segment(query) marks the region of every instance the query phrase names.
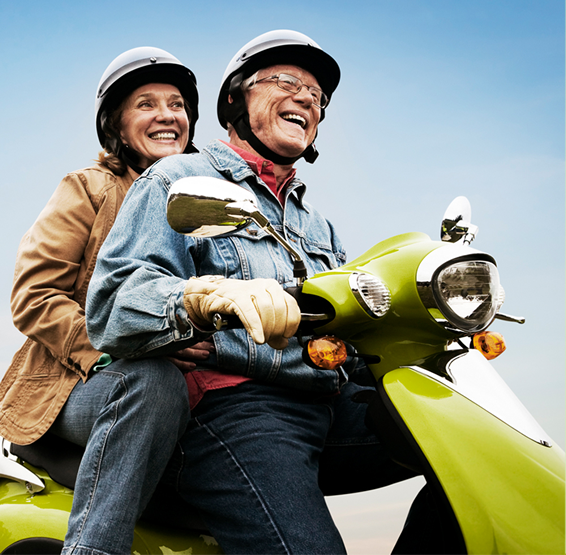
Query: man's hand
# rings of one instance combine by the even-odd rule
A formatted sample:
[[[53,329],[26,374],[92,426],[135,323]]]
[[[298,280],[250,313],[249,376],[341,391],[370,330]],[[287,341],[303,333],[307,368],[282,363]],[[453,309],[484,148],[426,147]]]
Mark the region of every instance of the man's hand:
[[[226,315],[236,315],[257,344],[267,343],[275,349],[284,349],[288,344],[288,340],[297,331],[301,316],[297,301],[285,291],[275,279],[254,279],[250,280],[226,279],[220,276],[205,276],[189,279],[185,287],[184,304],[190,319],[197,325],[203,325],[211,322],[215,313]]]
[[[190,372],[196,368],[198,362],[207,360],[209,356],[215,349],[214,342],[207,340],[195,344],[191,347],[180,350],[166,358],[172,362],[175,366],[184,373]]]

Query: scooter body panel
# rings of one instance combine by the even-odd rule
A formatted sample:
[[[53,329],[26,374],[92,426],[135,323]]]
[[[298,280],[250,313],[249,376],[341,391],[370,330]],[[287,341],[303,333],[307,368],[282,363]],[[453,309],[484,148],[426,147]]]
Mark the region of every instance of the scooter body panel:
[[[557,446],[547,447],[530,439],[462,395],[438,381],[407,368],[401,368],[388,373],[383,379],[383,387],[440,483],[459,523],[468,552],[476,554],[501,553],[547,554],[564,552],[565,526],[564,515],[564,453]]]
[[[134,541],[132,547],[132,553],[142,555],[163,554],[200,554],[204,555],[213,554],[222,554],[223,552],[214,538],[208,535],[202,534],[190,534],[183,530],[154,525],[146,522],[138,522],[135,529],[134,536]]]
[[[0,553],[13,544],[31,538],[50,538],[63,541],[66,533],[68,520],[72,504],[73,492],[49,479],[47,475],[38,470],[37,474],[44,480],[46,487],[42,492],[34,494],[28,492],[23,484],[7,479],[0,480]]]
[[[361,257],[338,269],[318,274],[306,281],[303,287],[303,293],[326,299],[334,308],[336,315],[332,321],[316,330],[319,334],[334,334],[352,344],[359,352],[380,357],[381,363],[371,368],[376,378],[397,367],[410,364],[443,350],[446,343],[455,338],[455,334],[442,327],[421,302],[416,284],[416,268],[429,253],[439,248],[452,249],[453,245],[432,241],[427,235],[420,233],[407,233],[380,243]],[[349,281],[352,271],[369,274],[381,280],[391,292],[391,308],[382,318],[371,317],[354,297]],[[399,337],[407,338],[399,342]]]
[[[15,543],[33,538],[49,538],[64,541],[73,498],[73,491],[55,482],[43,470],[29,466],[30,470],[34,471],[44,482],[46,487],[43,491],[33,494],[28,492],[23,484],[7,479],[0,479],[0,554]],[[161,554],[189,554],[193,553],[206,554],[219,554],[224,553],[213,538],[205,534],[139,521],[135,528],[132,552],[140,555]]]

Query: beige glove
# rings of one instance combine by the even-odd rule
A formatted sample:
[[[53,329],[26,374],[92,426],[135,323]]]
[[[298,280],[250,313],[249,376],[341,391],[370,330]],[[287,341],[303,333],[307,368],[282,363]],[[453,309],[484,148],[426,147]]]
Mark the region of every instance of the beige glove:
[[[197,325],[203,325],[211,322],[215,313],[238,316],[255,343],[260,344],[267,343],[275,349],[284,349],[288,344],[288,338],[294,335],[300,322],[300,310],[295,299],[285,292],[275,279],[256,279],[250,280],[226,279],[220,276],[191,277],[187,282],[184,293],[184,304],[190,319]]]

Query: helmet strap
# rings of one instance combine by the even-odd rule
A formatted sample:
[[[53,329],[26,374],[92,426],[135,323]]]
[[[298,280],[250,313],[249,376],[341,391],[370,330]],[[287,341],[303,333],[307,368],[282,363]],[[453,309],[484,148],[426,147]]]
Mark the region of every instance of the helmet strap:
[[[302,154],[302,155],[306,162],[312,164],[315,162],[319,155],[319,153],[315,146],[314,142],[305,149],[305,150]]]
[[[124,144],[117,133],[110,124],[106,111],[102,111],[100,118],[102,130],[105,134],[105,141],[103,147],[106,151],[114,154],[124,162],[128,166],[140,175],[144,172],[146,168],[142,168],[137,164],[139,157],[135,151]]]
[[[249,114],[246,112],[236,119],[232,124],[240,139],[247,141],[253,149],[266,159],[271,161],[276,164],[281,165],[292,165],[303,156],[306,162],[313,164],[319,154],[313,142],[298,156],[290,157],[281,156],[273,151],[257,138],[253,132],[249,123]]]
[[[122,144],[122,147],[118,155],[128,166],[138,174],[140,175],[148,168],[143,168],[136,163],[139,157],[136,151],[132,149],[127,145]]]
[[[199,151],[198,149],[193,142],[189,140],[185,149],[183,153],[186,154],[194,153],[198,153]]]

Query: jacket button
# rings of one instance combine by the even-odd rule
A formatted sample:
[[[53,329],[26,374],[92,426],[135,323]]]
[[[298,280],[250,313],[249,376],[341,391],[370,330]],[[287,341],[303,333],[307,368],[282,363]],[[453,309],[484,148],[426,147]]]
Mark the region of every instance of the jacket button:
[[[81,370],[82,372],[82,369],[79,363],[75,363],[74,366],[74,368],[80,372]]]
[[[67,362],[69,365],[73,365],[74,363],[73,359],[69,357],[67,360]]]

